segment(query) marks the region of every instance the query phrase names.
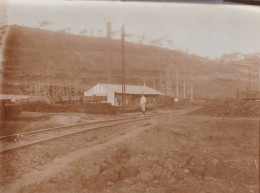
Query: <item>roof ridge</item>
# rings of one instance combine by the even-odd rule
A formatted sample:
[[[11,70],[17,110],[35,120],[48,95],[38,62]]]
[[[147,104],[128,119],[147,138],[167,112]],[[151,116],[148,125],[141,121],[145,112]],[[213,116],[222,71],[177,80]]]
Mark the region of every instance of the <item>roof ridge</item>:
[[[136,85],[130,84],[126,84],[126,86],[134,86],[147,87],[153,89],[151,87],[144,85]],[[105,83],[97,83],[96,85],[100,84],[107,85],[117,85],[121,86],[123,84],[119,84]]]

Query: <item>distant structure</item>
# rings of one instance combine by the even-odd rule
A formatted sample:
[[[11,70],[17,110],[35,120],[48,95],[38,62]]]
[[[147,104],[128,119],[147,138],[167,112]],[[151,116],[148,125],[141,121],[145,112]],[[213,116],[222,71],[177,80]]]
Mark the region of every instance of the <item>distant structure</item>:
[[[121,106],[123,97],[122,92],[122,85],[118,84],[105,84],[101,83],[96,85],[90,89],[84,92],[84,101],[87,102],[104,102],[109,103],[114,106]],[[132,85],[125,85],[125,99],[126,105],[137,104],[139,103],[140,98],[140,94],[144,94],[147,98],[151,98],[155,99],[155,98],[160,96],[164,96],[164,94],[151,88],[146,86]]]
[[[35,101],[48,103],[53,104],[63,102],[67,102],[78,101],[82,100],[82,94],[88,86],[86,85],[77,85],[77,86],[63,82],[50,82],[52,81],[47,82],[43,82],[39,81],[40,82],[34,82],[26,83],[26,94],[28,94],[30,102],[31,101]]]

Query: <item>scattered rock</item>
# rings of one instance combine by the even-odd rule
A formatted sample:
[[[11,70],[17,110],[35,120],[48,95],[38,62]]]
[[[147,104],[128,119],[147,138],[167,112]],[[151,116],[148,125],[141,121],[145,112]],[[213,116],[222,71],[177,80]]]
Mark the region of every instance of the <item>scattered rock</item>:
[[[172,165],[168,163],[166,163],[166,166],[167,170],[172,172],[174,169]],[[170,159],[169,161],[171,161]]]
[[[171,171],[170,171],[166,171],[164,175],[165,177],[169,179],[170,177],[171,179],[172,173]]]
[[[163,175],[164,171],[164,169],[158,165],[154,164],[152,168],[152,173],[155,178],[158,178]]]
[[[205,177],[205,181],[209,181],[207,182],[213,181],[216,179],[212,177],[207,177],[209,176]]]
[[[205,175],[208,176],[217,176],[218,174],[218,168],[217,168],[219,161],[216,159],[208,161],[208,163],[206,167],[206,171]]]
[[[129,166],[127,166],[126,169],[127,173],[129,177],[133,177],[137,176],[139,172],[138,168],[135,167],[131,165]]]
[[[153,180],[154,185],[155,184],[159,184],[161,182],[158,180]]]
[[[205,176],[205,172],[207,163],[202,158],[198,156],[193,156],[190,160],[188,164],[188,168],[191,173],[198,175],[204,178]]]
[[[170,184],[172,184],[176,182],[176,179],[173,177],[171,177],[171,179],[169,181]]]
[[[107,184],[109,186],[113,185],[114,183],[112,181],[108,181]]]
[[[174,172],[174,177],[178,180],[183,180],[185,178],[185,174],[184,176],[183,172],[179,171],[175,171],[177,172]]]
[[[154,177],[152,173],[145,171],[141,172],[140,174],[142,182],[143,182],[147,183],[145,182],[151,182],[152,181]]]
[[[258,102],[256,101],[247,101],[239,100],[241,101],[230,99],[219,99],[215,100],[212,100],[208,101],[203,105],[205,106],[196,113],[215,115],[216,116],[253,116],[258,115],[259,109],[260,111],[260,106]]]
[[[115,170],[117,169],[111,168],[106,170],[102,173],[102,175],[104,178],[104,180],[109,181],[115,182],[119,180],[119,173]]]
[[[189,174],[191,172],[187,169],[185,169],[184,172],[185,174]]]
[[[84,193],[88,193],[88,189],[85,189],[81,192]]]
[[[124,182],[131,184],[132,184],[132,181],[130,179],[126,178],[125,180],[124,178]]]
[[[140,175],[135,176],[137,177],[133,177],[130,179],[128,179],[132,181],[130,182],[134,184],[141,182],[139,181],[143,181],[142,180]]]
[[[100,166],[99,170],[100,172],[101,173],[108,169],[109,168],[109,164],[105,163],[102,163]]]
[[[121,180],[124,179],[128,177],[127,169],[125,167],[121,167],[119,171],[119,175]]]

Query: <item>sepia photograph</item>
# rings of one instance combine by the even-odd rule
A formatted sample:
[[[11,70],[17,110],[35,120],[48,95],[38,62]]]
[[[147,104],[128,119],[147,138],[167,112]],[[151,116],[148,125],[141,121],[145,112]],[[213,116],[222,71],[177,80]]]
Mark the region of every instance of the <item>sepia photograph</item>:
[[[37,0],[0,0],[0,193],[7,193],[202,193],[259,193],[260,83],[260,8],[257,0],[244,0],[130,1]]]

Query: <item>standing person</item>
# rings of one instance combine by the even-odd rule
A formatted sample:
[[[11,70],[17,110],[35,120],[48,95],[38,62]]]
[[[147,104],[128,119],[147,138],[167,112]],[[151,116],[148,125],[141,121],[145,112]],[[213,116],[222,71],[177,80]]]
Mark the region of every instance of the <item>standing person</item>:
[[[144,117],[145,113],[145,110],[146,98],[143,94],[141,94],[140,105],[143,115]]]

